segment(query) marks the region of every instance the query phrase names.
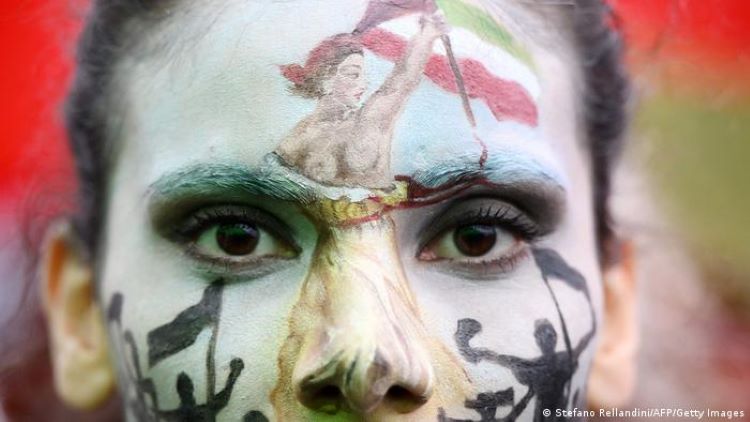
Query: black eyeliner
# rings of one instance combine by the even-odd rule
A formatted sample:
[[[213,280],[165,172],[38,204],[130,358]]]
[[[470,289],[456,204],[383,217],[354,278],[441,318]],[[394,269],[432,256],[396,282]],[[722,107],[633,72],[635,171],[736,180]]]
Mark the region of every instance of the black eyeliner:
[[[455,200],[439,215],[430,221],[420,232],[423,233],[422,240],[418,245],[417,256],[431,242],[438,236],[449,230],[462,226],[476,224],[497,225],[526,241],[531,242],[543,234],[542,230],[539,224],[516,206],[500,199],[485,197],[470,197]]]
[[[188,243],[194,241],[201,232],[216,224],[240,222],[253,224],[268,231],[289,246],[297,255],[301,250],[290,227],[268,212],[257,207],[234,204],[225,205],[215,205],[201,208],[191,213],[172,226],[166,234],[170,240],[182,243]]]

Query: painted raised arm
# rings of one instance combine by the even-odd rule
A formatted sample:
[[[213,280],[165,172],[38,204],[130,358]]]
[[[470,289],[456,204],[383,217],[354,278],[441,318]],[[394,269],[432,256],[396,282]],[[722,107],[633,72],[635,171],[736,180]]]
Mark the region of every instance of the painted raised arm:
[[[434,41],[447,32],[447,26],[441,13],[437,13],[429,15],[424,15],[420,21],[420,30],[409,40],[403,57],[397,60],[393,70],[379,89],[371,95],[362,107],[362,123],[370,124],[379,120],[392,127],[395,122],[394,116],[398,115],[409,97],[419,84],[422,74],[431,54]]]

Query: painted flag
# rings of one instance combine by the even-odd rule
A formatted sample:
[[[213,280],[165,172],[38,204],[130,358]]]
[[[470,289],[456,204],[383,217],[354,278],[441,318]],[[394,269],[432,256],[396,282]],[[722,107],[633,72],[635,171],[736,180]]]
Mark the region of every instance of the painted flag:
[[[431,13],[437,10],[434,0],[373,0],[370,1],[363,17],[356,27],[354,33],[362,33],[382,23],[408,14],[417,13]]]
[[[451,27],[448,37],[468,98],[487,107],[496,121],[514,121],[533,127],[538,125],[538,112],[535,100],[539,90],[538,81],[532,70],[530,56],[515,40],[509,32],[498,23],[496,19],[484,10],[459,0],[443,1],[438,0],[437,4]],[[420,29],[418,19],[392,14],[390,20],[380,20],[377,27],[372,27],[362,34],[363,45],[378,57],[394,63],[405,54],[409,38]],[[425,76],[443,90],[458,95],[460,90],[444,43],[434,43],[434,52],[425,66]]]
[[[179,313],[172,321],[149,332],[147,339],[149,350],[149,366],[152,367],[164,359],[188,347],[194,343],[198,335],[207,327],[215,327],[218,322],[218,317],[221,305],[221,295],[223,288],[223,284],[219,283],[207,287],[200,302]]]
[[[555,251],[551,249],[541,248],[534,248],[533,253],[534,259],[541,270],[545,279],[554,278],[563,281],[573,289],[584,292],[588,297],[588,288],[585,279],[582,274],[572,267],[568,265],[562,257]]]
[[[490,8],[498,6],[492,2],[476,0],[472,3],[480,3],[482,7],[477,6],[466,0],[436,0],[437,5],[448,21],[453,27],[465,30],[473,34],[480,39],[496,47],[501,48],[528,65],[532,63],[530,55],[515,39],[511,33],[498,22],[496,18],[492,16]]]

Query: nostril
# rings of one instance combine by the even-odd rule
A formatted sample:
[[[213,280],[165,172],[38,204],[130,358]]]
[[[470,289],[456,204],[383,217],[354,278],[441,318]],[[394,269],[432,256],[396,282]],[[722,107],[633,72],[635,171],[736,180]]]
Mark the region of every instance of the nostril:
[[[407,413],[412,411],[419,407],[427,401],[427,397],[416,394],[406,387],[399,385],[394,385],[386,392],[385,400],[390,406],[400,413]]]
[[[342,399],[343,399],[343,395],[338,387],[331,385],[322,387],[315,396],[318,401],[323,402],[337,402]]]
[[[307,358],[296,364],[293,376],[294,391],[296,397],[302,405],[316,411],[332,414],[342,411],[360,415],[373,413],[380,405],[399,413],[411,413],[429,401],[432,393],[432,369],[421,354],[405,362],[400,354],[384,353],[380,348],[368,353],[341,347],[337,353],[325,352]]]
[[[304,401],[305,405],[313,409],[327,413],[333,414],[339,411],[345,400],[344,396],[341,390],[335,385],[328,384],[320,387],[305,394]]]
[[[393,400],[401,400],[414,398],[413,397],[412,393],[402,386],[397,385],[390,388],[386,394],[386,398]]]

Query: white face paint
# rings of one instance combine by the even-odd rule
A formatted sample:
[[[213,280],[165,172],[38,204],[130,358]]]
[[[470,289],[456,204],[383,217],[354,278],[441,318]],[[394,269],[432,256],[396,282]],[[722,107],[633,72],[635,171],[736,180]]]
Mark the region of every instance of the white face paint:
[[[107,308],[124,401],[131,420],[161,417],[183,420],[347,420],[485,420],[511,415],[529,419],[540,409],[574,407],[583,397],[602,300],[596,256],[588,163],[578,135],[574,111],[578,102],[573,65],[530,43],[523,51],[475,9],[455,1],[442,17],[426,9],[397,16],[367,11],[368,3],[339,0],[322,2],[229,2],[219,11],[192,6],[150,34],[155,45],[163,38],[176,45],[166,54],[133,56],[121,62],[117,95],[125,111],[114,140],[119,150],[111,176],[100,297]]]

